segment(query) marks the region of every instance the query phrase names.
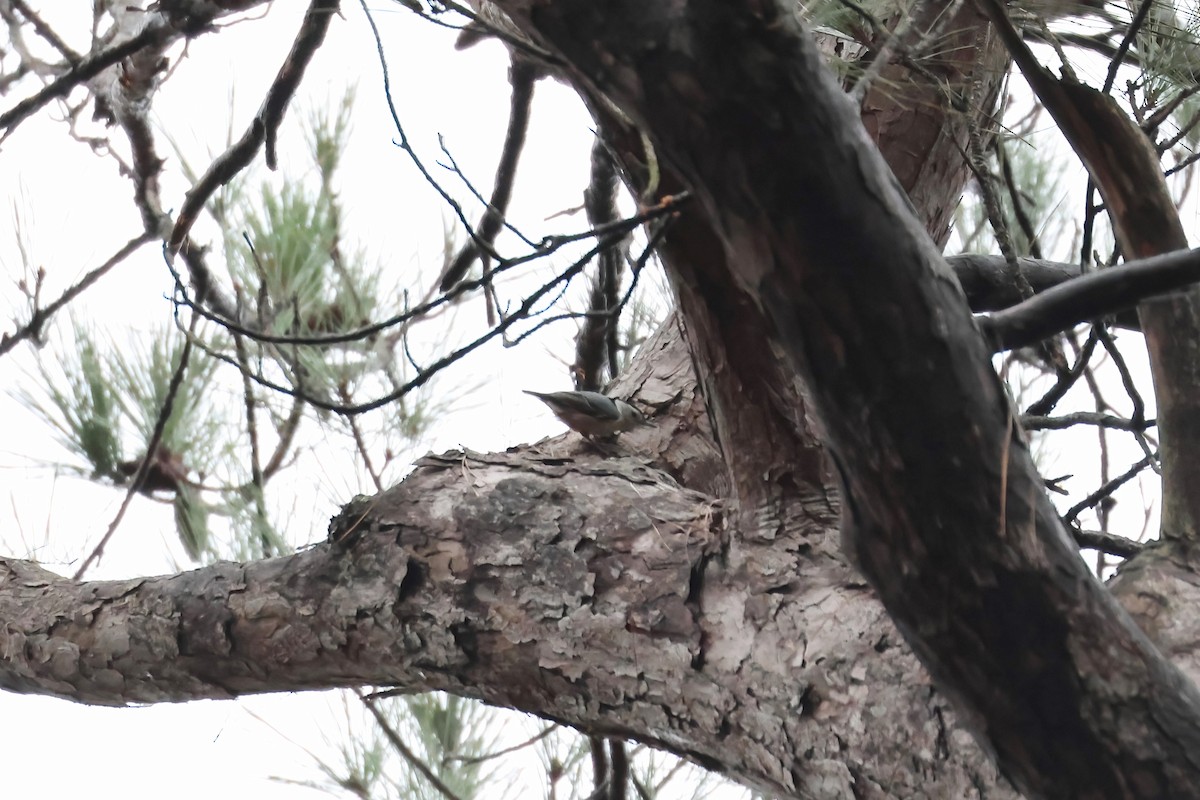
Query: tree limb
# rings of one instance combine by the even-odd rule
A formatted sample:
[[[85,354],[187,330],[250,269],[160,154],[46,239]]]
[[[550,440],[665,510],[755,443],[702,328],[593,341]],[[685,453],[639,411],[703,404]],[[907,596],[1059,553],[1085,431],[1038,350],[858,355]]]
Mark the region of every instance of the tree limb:
[[[895,180],[789,10],[774,2],[688,2],[655,7],[619,0],[597,7],[568,0],[540,3],[534,16],[523,2],[498,3],[563,57],[647,131],[694,192],[719,233],[730,267],[723,289],[740,288],[757,304],[783,374],[804,382],[845,486],[845,542],[903,632],[938,681],[972,717],[1007,773],[1032,795],[1053,796],[1105,795],[1137,778],[1144,797],[1191,791],[1200,777],[1189,755],[1200,746],[1200,693],[1162,657],[1085,569],[1047,497],[1024,443],[1015,437],[1008,400],[990,364],[990,355],[937,249],[914,218]],[[1136,745],[1121,731],[1138,729]]]

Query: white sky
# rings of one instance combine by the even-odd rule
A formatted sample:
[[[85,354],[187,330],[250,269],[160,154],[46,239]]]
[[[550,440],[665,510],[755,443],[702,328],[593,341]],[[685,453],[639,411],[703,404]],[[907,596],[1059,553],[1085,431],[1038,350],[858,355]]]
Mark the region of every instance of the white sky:
[[[305,748],[330,755],[345,719],[339,700],[327,693],[117,710],[83,707],[51,699],[0,693],[0,762],[5,768],[5,796],[136,798],[167,794],[180,799],[252,795],[260,800],[317,796],[312,790],[267,780],[273,775],[299,781],[320,779]],[[307,110],[357,85],[352,138],[339,174],[347,227],[400,283],[423,286],[436,278],[448,213],[399,148],[383,99],[374,42],[358,4],[345,3],[281,130],[282,163],[307,164],[299,120]],[[0,151],[0,213],[19,208],[34,262],[48,269],[45,297],[53,297],[140,230],[128,180],[117,175],[112,163],[65,137],[65,125],[42,114],[24,124]],[[408,133],[432,170],[440,156],[436,136],[441,132],[462,168],[486,193],[502,138],[508,102],[505,55],[496,43],[459,53],[451,49],[454,33],[427,24],[391,2],[374,9],[387,49],[394,95]],[[278,4],[262,19],[196,40],[155,103],[157,124],[173,137],[198,171],[225,147],[227,127],[238,137],[256,110],[296,31],[303,4]],[[62,573],[101,536],[124,495],[35,465],[60,457],[48,430],[6,394],[0,392],[0,417],[8,421],[0,453],[0,544],[7,555],[33,555]],[[566,388],[565,369],[573,328],[567,323],[514,350],[492,347],[471,359],[457,377],[483,387],[442,420],[419,451],[461,446],[490,451],[559,431],[559,427],[537,402],[518,393],[521,388]],[[578,102],[566,89],[545,80],[539,85],[532,127],[513,204],[512,218],[538,221],[579,204],[586,177],[592,123]],[[129,325],[145,333],[169,318],[169,278],[152,246],[88,291],[76,310],[103,325]],[[167,508],[141,500],[135,502],[103,561],[88,577],[119,577],[170,572],[185,564]],[[371,488],[354,475],[352,452],[323,453],[321,471],[311,471],[290,534],[298,541],[321,539],[326,521],[349,496]],[[8,284],[0,294],[0,319],[10,320],[20,266],[13,229],[0,227],[0,270]],[[1073,453],[1093,452],[1094,434],[1081,432],[1054,441],[1063,472],[1087,473]],[[0,388],[26,381],[33,359],[25,346],[0,360]],[[578,214],[525,232],[540,235],[581,229],[585,221]],[[163,186],[164,204],[177,209],[187,185],[174,178]],[[477,300],[461,310],[458,325],[480,325],[483,307]],[[167,138],[160,135],[161,154],[170,158],[166,174],[178,176]],[[514,733],[522,739],[541,725],[527,719]],[[286,736],[257,720],[250,712],[270,720]],[[196,235],[211,238],[213,230],[201,225]],[[1113,464],[1130,463],[1124,448]]]

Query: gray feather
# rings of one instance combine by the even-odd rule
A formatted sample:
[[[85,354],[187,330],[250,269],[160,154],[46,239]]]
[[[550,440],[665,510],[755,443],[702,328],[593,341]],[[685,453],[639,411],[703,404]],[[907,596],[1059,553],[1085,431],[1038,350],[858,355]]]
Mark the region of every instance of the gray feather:
[[[621,417],[619,409],[613,400],[600,393],[588,391],[543,393],[527,390],[523,391],[538,398],[557,412],[581,414],[600,420],[617,420]]]

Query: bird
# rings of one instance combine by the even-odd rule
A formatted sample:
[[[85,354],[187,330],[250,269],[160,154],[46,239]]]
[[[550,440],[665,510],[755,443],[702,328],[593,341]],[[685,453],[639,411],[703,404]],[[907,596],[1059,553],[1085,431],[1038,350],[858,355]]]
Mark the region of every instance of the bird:
[[[650,424],[641,411],[623,399],[608,397],[601,393],[590,391],[565,391],[546,393],[524,390],[524,392],[537,398],[547,405],[560,420],[590,441],[599,438],[609,437],[636,427]]]

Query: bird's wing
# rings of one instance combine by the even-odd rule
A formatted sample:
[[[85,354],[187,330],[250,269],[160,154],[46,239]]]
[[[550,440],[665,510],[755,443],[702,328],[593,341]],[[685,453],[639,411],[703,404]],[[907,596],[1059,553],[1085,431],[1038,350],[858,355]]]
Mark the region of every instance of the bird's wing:
[[[557,412],[582,414],[587,417],[599,420],[616,420],[620,418],[620,411],[615,402],[602,394],[588,391],[543,393],[529,390],[522,391],[540,399]]]

